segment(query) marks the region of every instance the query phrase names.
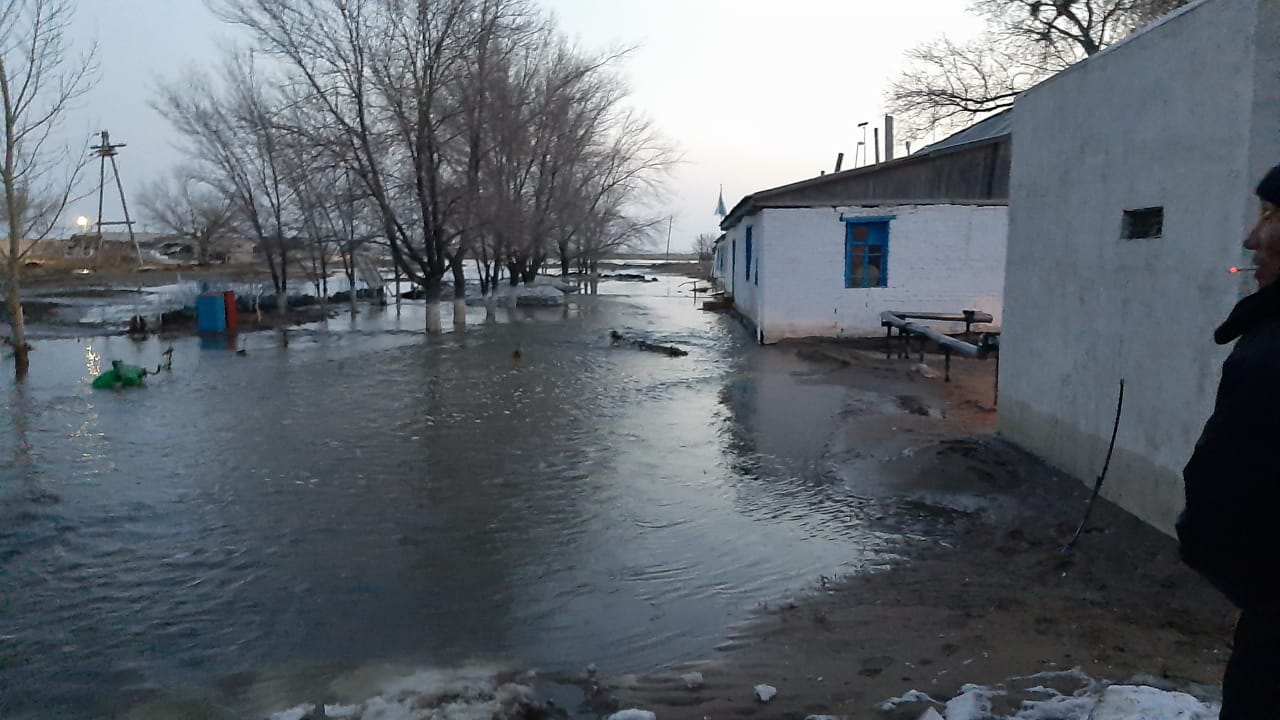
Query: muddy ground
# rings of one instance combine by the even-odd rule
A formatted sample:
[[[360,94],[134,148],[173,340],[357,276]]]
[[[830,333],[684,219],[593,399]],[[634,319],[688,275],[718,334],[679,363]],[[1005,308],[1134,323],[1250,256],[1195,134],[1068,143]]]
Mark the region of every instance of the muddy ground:
[[[917,718],[924,706],[905,705],[891,712],[877,709],[882,702],[916,688],[942,699],[953,697],[966,682],[994,686],[1031,673],[1077,668],[1097,679],[1143,682],[1212,696],[1223,671],[1234,614],[1231,606],[1178,561],[1175,541],[1104,501],[1095,508],[1086,533],[1070,555],[1061,550],[1081,519],[1089,490],[998,438],[991,362],[955,359],[952,383],[942,382],[942,357],[885,360],[880,341],[846,344],[804,341],[777,347],[778,352],[796,352],[831,371],[822,379],[896,398],[897,406],[849,407],[829,449],[843,476],[869,498],[894,499],[897,510],[874,520],[887,531],[926,523],[931,532],[914,536],[899,551],[902,559],[879,572],[838,581],[818,580],[807,595],[766,608],[731,634],[717,656],[658,676],[613,678],[602,686],[611,706],[648,708],[662,718],[748,717],[799,718],[818,713],[865,717]],[[760,682],[776,686],[778,694],[767,706],[757,701],[751,688]],[[706,684],[689,690],[680,674],[700,670]]]

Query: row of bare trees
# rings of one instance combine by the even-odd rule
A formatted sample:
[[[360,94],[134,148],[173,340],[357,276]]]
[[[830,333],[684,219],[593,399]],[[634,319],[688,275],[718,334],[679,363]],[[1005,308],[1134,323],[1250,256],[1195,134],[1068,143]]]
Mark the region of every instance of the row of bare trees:
[[[970,42],[959,42],[944,36],[909,50],[903,70],[886,91],[887,109],[902,121],[901,127],[908,138],[953,130],[993,113],[1012,107],[1017,96],[1039,82],[1125,38],[1135,30],[1184,4],[1189,0],[972,0],[970,10],[985,21],[985,31]]]
[[[512,283],[527,282],[550,265],[564,273],[590,266],[606,252],[641,241],[661,219],[650,212],[674,158],[646,119],[628,107],[626,88],[615,67],[624,52],[591,54],[572,46],[543,12],[525,0],[221,0],[212,5],[222,18],[248,31],[253,47],[229,52],[215,71],[193,70],[162,87],[155,104],[184,137],[190,162],[180,173],[180,187],[201,187],[200,202],[154,188],[153,205],[181,209],[170,225],[195,238],[214,228],[218,216],[257,241],[265,252],[279,299],[287,296],[290,267],[308,267],[315,283],[328,274],[327,259],[338,255],[354,284],[354,253],[364,243],[381,243],[400,270],[428,299],[427,330],[440,330],[439,300],[449,279],[459,302],[466,293],[465,273],[472,262],[487,296],[504,276]]]

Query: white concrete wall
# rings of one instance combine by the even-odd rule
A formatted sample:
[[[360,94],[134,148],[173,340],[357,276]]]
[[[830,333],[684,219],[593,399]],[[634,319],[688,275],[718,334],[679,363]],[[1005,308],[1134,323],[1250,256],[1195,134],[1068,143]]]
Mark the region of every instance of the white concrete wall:
[[[757,254],[763,254],[760,282],[766,300],[757,313],[766,343],[789,337],[820,336],[865,336],[881,334],[880,313],[890,309],[943,312],[977,309],[991,313],[1000,324],[1008,209],[1002,206],[924,205],[869,208],[766,209],[761,212],[767,232],[756,231]],[[887,288],[845,288],[845,224],[841,217],[894,216],[889,225]]]
[[[1249,282],[1227,273],[1229,265],[1248,262],[1240,241],[1258,210],[1251,193],[1258,178],[1280,158],[1280,42],[1280,4],[1272,0],[1209,0],[1036,87],[1018,100],[1015,113],[1010,229],[999,399],[1001,433],[1091,485],[1101,468],[1113,420],[1119,379],[1127,380],[1124,414],[1104,494],[1167,533],[1182,505],[1181,472],[1212,405],[1224,350],[1213,345],[1212,333]],[[1122,211],[1151,206],[1165,208],[1163,238],[1121,240]]]
[[[725,243],[728,254],[726,264],[726,288],[733,297],[735,308],[758,332],[760,323],[763,285],[765,278],[762,273],[758,285],[756,281],[757,269],[765,269],[758,266],[764,254],[765,215],[762,211],[744,218],[726,233]],[[753,250],[749,277],[746,259],[746,236],[748,228],[752,228]],[[736,264],[734,258],[736,242]]]

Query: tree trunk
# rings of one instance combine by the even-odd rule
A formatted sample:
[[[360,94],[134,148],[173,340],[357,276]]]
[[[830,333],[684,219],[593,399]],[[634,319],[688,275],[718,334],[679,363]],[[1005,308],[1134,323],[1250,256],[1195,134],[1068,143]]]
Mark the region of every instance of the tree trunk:
[[[356,273],[354,252],[340,247],[340,252],[343,269],[344,274],[348,281],[349,287],[349,296],[350,314],[354,316],[358,314],[357,305]]]
[[[18,272],[15,253],[11,268],[11,274],[8,288],[7,297],[11,328],[11,335],[10,340],[14,354],[15,368],[15,377],[21,379],[29,372],[29,348],[25,339],[25,325],[20,297]]]
[[[398,261],[394,267],[394,283],[395,303],[397,310],[397,315],[399,314],[401,303],[401,289],[400,285],[401,281],[401,271]]]
[[[453,304],[453,323],[456,328],[466,327],[466,285],[464,259],[459,258],[453,264],[454,299]]]
[[[442,322],[440,305],[441,285],[439,278],[429,278],[425,291],[426,306],[425,329],[428,334],[438,334],[442,332]]]
[[[496,298],[495,291],[492,287],[484,296],[485,314],[486,312],[485,321],[488,323],[496,322]]]
[[[287,255],[287,251],[283,250],[280,253],[280,270],[279,285],[277,289],[277,311],[282,321],[283,327],[283,319],[288,315]]]
[[[327,304],[327,300],[329,295],[328,284],[328,275],[327,248],[322,247],[319,262],[322,281],[322,304]]]

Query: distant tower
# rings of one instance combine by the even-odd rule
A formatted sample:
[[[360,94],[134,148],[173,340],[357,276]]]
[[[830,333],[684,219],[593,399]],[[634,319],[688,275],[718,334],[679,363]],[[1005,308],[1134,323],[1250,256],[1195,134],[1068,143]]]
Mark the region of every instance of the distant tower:
[[[125,225],[131,241],[134,245],[139,265],[143,264],[142,252],[133,230],[133,222],[130,218],[116,160],[119,148],[125,148],[126,144],[111,144],[108,131],[104,130],[97,134],[101,140],[100,144],[91,146],[91,155],[98,157],[100,161],[100,179],[98,191],[97,238],[97,246],[94,252],[95,257],[100,253],[103,240],[103,225]],[[106,176],[106,166],[109,159],[124,217],[124,221],[103,221],[103,214]]]
[[[727,216],[723,195],[723,185],[721,185],[717,205],[714,213],[722,219]]]

